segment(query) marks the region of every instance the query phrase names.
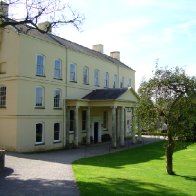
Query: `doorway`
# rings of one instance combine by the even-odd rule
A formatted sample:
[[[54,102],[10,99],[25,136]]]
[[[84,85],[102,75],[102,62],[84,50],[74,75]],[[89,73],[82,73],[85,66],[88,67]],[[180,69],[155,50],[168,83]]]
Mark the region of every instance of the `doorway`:
[[[98,133],[99,123],[98,122],[94,122],[94,143],[97,143],[98,141]]]

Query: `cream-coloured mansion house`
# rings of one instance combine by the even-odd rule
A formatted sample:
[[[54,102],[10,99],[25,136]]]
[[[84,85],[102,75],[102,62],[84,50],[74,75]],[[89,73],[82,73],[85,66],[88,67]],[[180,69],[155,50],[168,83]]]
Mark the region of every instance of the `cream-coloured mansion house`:
[[[11,27],[0,31],[0,147],[10,150],[22,152],[29,151],[34,151],[61,148],[71,145],[77,146],[81,144],[87,144],[101,142],[108,140],[112,142],[113,147],[117,147],[125,144],[125,138],[133,133],[132,126],[134,108],[138,100],[137,94],[135,92],[135,71],[120,61],[120,52],[111,52],[110,56],[103,54],[103,44],[95,45],[90,49],[54,35],[52,33],[42,34],[35,30],[27,31],[27,26],[21,25],[15,28]]]

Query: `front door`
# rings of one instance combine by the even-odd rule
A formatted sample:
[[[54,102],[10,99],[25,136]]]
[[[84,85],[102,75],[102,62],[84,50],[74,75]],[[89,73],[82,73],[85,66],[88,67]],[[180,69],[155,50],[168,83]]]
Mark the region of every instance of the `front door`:
[[[98,122],[95,122],[94,125],[94,142],[97,143],[98,141],[98,126],[99,128],[98,124],[99,126]]]

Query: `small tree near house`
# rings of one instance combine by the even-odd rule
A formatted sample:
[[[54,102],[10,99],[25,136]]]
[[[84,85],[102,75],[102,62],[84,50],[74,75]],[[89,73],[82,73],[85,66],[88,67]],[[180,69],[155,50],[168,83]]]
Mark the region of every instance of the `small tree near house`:
[[[161,124],[166,125],[167,143],[165,151],[166,155],[166,167],[167,173],[171,175],[174,174],[173,167],[173,155],[175,143],[176,140],[194,140],[195,134],[196,110],[196,78],[187,76],[184,70],[177,67],[173,69],[161,68],[156,67],[153,77],[147,81],[143,81],[140,86],[138,93],[139,93],[140,99],[139,105],[137,109],[137,113],[139,120],[140,125],[142,129],[150,131],[159,129]]]

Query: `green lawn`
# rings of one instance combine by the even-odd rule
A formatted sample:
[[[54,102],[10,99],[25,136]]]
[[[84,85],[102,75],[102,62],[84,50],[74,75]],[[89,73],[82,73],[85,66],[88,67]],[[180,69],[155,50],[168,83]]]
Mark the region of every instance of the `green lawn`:
[[[156,143],[140,147],[119,152],[91,158],[86,158],[75,161],[73,167],[77,183],[80,189],[81,196],[110,195],[145,195],[178,195],[176,196],[185,195],[196,195],[196,144],[189,145],[185,148],[177,149],[174,155],[174,170],[176,174],[175,176],[170,176],[166,174],[165,168],[164,143],[162,142]]]

